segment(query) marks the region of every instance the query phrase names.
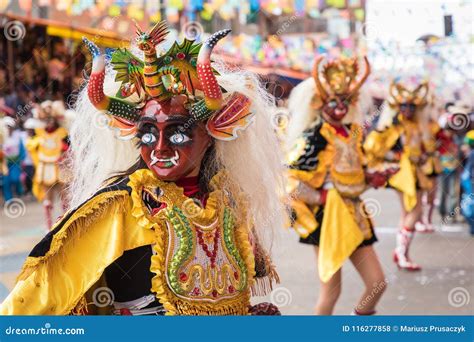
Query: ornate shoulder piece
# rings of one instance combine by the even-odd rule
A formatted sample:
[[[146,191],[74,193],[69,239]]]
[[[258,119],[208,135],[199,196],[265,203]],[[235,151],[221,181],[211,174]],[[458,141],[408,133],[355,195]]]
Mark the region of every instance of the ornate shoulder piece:
[[[322,125],[320,124],[307,130],[303,134],[303,136],[298,139],[295,145],[288,154],[287,158],[290,168],[306,171],[311,171],[316,169],[320,161],[319,158],[319,154],[326,149],[328,142],[322,133]]]
[[[136,171],[129,176],[129,181],[127,185],[131,188],[132,210],[132,214],[137,220],[139,225],[143,228],[150,229],[156,226],[158,224],[151,218],[155,215],[162,209],[164,209],[164,205],[158,199],[162,190],[163,182],[159,180],[154,176],[153,172],[148,169],[142,169]]]

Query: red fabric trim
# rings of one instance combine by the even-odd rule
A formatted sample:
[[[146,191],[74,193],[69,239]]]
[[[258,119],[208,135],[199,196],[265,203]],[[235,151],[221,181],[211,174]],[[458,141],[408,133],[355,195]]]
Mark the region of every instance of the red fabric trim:
[[[347,138],[349,135],[346,129],[343,125],[339,126],[330,125],[336,130],[336,132],[337,134]]]
[[[326,202],[328,190],[326,189],[322,189],[320,192],[320,201],[323,206]]]

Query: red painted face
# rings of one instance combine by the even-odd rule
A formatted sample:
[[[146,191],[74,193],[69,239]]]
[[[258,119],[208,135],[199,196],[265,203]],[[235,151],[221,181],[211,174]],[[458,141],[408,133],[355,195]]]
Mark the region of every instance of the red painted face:
[[[165,103],[159,103],[153,100],[148,102],[144,109],[144,116],[140,119],[137,137],[140,139],[140,153],[148,168],[153,171],[158,178],[165,181],[175,181],[184,177],[198,175],[204,155],[211,143],[212,139],[207,133],[204,123],[194,120],[188,113],[184,106],[187,97],[177,96]]]
[[[338,121],[338,122],[342,120],[348,112],[348,108],[349,102],[346,98],[346,96],[336,96],[331,98],[330,97],[329,101],[324,104],[323,108],[323,112],[333,120]]]
[[[55,131],[58,127],[58,124],[55,118],[51,117],[48,117],[45,121],[45,129],[47,132],[51,132]]]
[[[410,120],[413,118],[416,111],[416,105],[412,103],[403,103],[401,104],[400,105],[400,112],[405,118]]]

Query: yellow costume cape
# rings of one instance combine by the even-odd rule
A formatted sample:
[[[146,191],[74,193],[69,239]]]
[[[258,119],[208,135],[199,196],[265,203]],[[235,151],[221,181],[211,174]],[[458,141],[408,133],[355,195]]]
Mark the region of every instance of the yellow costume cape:
[[[127,190],[122,186],[110,186],[99,192],[77,209],[67,212],[62,219],[55,224],[52,230],[33,250],[27,258],[13,290],[5,300],[0,307],[0,315],[67,315],[73,313],[76,306],[84,301],[87,291],[93,288],[99,281],[106,267],[122,255],[124,251],[153,243],[154,235],[152,231],[141,227],[133,216],[129,214],[132,209],[132,202]]]
[[[212,179],[210,185],[214,190],[210,193],[205,208],[187,217],[182,210],[194,210],[193,200],[183,195],[183,189],[172,183],[159,181],[149,169],[142,169],[105,187],[76,209],[67,212],[64,216],[32,251],[26,260],[15,287],[0,307],[0,315],[63,315],[79,313],[110,313],[111,307],[102,307],[92,300],[94,289],[105,285],[104,270],[127,251],[143,246],[152,245],[155,252],[151,259],[150,270],[155,274],[150,285],[151,290],[162,303],[168,314],[248,314],[251,292],[262,295],[271,289],[271,283],[278,278],[268,257],[253,236],[247,224],[235,219],[227,204],[226,192],[222,190],[223,175],[219,173]],[[211,266],[208,261],[199,254],[197,228],[208,234],[218,230],[220,251],[219,263]],[[152,217],[143,199],[159,193],[157,200],[167,205]],[[196,278],[200,287],[193,287]],[[200,276],[195,278],[197,272]]]

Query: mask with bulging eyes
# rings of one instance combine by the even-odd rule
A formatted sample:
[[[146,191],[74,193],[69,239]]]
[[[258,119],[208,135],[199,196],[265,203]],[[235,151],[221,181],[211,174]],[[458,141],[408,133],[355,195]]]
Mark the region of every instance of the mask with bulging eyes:
[[[341,121],[345,116],[348,112],[348,107],[350,103],[345,96],[334,96],[325,103],[322,108],[323,112],[327,115],[332,119],[336,121]]]
[[[211,143],[211,138],[206,131],[205,123],[194,120],[187,111],[184,105],[186,100],[185,96],[177,96],[162,104],[152,100],[147,103],[144,110],[146,114],[140,119],[137,136],[139,140],[140,152],[142,158],[148,167],[159,179],[167,181],[175,181],[181,178],[198,175],[204,155]]]

